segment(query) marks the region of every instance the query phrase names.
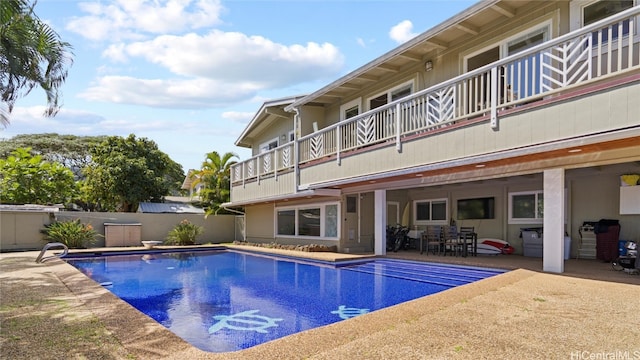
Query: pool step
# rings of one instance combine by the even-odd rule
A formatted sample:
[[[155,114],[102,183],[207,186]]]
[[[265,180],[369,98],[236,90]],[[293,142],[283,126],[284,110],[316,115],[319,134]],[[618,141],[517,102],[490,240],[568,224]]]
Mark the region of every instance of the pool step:
[[[344,269],[366,273],[406,279],[409,280],[448,286],[457,286],[471,283],[492,276],[505,272],[503,270],[484,268],[478,268],[452,265],[428,263],[417,263],[413,262],[376,260],[370,262],[344,267]]]

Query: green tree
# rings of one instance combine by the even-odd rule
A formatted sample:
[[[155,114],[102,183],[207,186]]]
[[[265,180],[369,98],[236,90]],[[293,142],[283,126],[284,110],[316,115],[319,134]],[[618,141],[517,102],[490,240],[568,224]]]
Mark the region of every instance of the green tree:
[[[41,155],[46,161],[53,162],[59,162],[71,170],[74,174],[77,180],[83,180],[82,169],[91,163],[91,159],[90,148],[106,139],[106,136],[87,136],[61,135],[54,133],[46,133],[44,134],[21,134],[5,140],[0,140],[0,158],[5,158],[14,151],[19,148],[31,148],[32,155]]]
[[[32,156],[29,148],[19,148],[5,159],[0,159],[0,202],[8,204],[43,204],[68,203],[77,194],[77,189],[72,172],[61,164],[53,162],[44,161],[40,155]]]
[[[83,188],[83,193],[86,201],[95,204],[96,210],[112,211],[135,212],[140,202],[145,201],[159,202],[175,188],[184,178],[184,173],[181,166],[170,159],[168,155],[158,149],[156,143],[145,138],[137,138],[132,134],[125,138],[114,136],[108,138],[91,149],[92,163],[85,168],[86,179]]]
[[[199,183],[204,185],[202,189],[199,193],[200,199],[206,210],[206,215],[216,214],[221,210],[220,205],[230,200],[230,172],[231,166],[238,162],[231,160],[238,157],[235,153],[227,152],[221,156],[218,152],[214,151],[206,154],[205,160],[202,164],[200,170],[191,174],[193,180],[192,187],[195,188]]]
[[[48,25],[39,19],[34,12],[35,2],[32,6],[28,0],[1,0],[0,5],[0,94],[2,102],[0,106],[0,125],[7,125],[9,121],[9,116],[17,99],[27,95],[37,85],[45,91],[48,106],[45,112],[45,116],[54,116],[60,108],[60,96],[59,89],[66,79],[68,72],[68,67],[72,64],[71,44],[62,41],[57,33]]]

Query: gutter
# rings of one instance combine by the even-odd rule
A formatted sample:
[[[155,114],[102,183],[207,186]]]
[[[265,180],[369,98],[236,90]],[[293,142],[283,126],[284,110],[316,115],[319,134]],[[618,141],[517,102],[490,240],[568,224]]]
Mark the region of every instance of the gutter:
[[[244,217],[245,213],[234,209],[228,208],[226,205],[231,203],[226,203],[221,205],[221,208],[227,211],[237,214],[242,215],[243,215]]]

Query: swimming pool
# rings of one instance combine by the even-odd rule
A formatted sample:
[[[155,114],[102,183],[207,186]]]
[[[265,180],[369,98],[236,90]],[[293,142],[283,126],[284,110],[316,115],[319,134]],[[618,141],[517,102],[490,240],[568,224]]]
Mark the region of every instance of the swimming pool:
[[[229,250],[97,256],[65,259],[71,264],[116,295],[193,345],[205,351],[220,352],[236,351],[299,332],[329,324],[502,273],[503,270],[384,259],[376,259],[336,265],[294,258],[286,258]]]

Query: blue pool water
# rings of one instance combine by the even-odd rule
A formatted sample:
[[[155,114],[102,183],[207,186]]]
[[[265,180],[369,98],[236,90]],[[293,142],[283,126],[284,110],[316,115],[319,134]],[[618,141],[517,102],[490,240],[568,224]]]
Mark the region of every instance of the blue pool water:
[[[68,262],[124,300],[198,348],[212,352],[236,351],[299,332],[339,321],[472,282],[504,272],[496,269],[457,266],[384,259],[378,259],[339,266],[290,258],[281,258],[227,250],[205,251],[70,258]]]

